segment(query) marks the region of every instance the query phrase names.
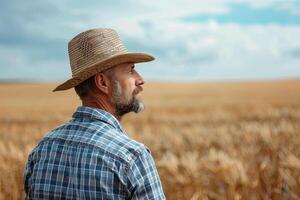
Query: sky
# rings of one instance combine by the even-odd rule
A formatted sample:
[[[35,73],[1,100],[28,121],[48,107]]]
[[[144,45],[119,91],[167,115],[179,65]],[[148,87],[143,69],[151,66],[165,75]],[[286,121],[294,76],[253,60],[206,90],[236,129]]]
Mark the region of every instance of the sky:
[[[83,31],[93,28],[105,27],[115,29],[130,52],[143,52],[151,54],[157,59],[152,62],[135,65],[138,70],[146,80],[155,81],[189,81],[234,80],[278,79],[287,78],[300,78],[300,0],[162,0],[158,1],[148,0],[91,0],[87,1],[77,0],[63,0],[59,1],[51,0],[1,0],[0,7],[0,80],[65,81],[71,77],[71,73],[67,50],[67,44],[74,36]]]

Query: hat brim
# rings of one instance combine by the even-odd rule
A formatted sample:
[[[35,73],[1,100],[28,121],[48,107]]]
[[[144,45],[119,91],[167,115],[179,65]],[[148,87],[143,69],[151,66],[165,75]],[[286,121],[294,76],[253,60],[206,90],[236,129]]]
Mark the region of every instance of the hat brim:
[[[100,61],[88,67],[77,75],[68,80],[56,87],[53,91],[53,92],[58,91],[67,90],[74,87],[91,77],[97,73],[110,68],[116,65],[118,65],[124,63],[135,63],[148,62],[154,60],[154,57],[148,54],[142,53],[123,53],[125,54],[116,55],[106,59]]]

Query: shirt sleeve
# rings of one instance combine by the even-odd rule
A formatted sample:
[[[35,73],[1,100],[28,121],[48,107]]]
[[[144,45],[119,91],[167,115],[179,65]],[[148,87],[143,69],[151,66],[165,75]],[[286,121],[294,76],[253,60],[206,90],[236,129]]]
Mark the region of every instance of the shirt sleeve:
[[[30,199],[31,191],[30,186],[31,182],[30,184],[30,179],[32,171],[32,162],[31,155],[29,155],[27,163],[24,170],[23,177],[24,184],[25,198],[26,200],[29,199]]]
[[[166,199],[163,190],[161,182],[153,159],[149,151],[145,148],[136,158],[131,164],[127,174],[128,182],[128,188],[130,192],[131,196],[129,199],[134,200],[157,200]]]

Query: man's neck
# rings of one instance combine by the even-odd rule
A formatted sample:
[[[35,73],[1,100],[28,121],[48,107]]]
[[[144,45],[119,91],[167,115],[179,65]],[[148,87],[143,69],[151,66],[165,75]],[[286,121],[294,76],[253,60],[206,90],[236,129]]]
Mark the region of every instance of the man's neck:
[[[109,113],[110,113],[120,121],[121,118],[116,114],[115,110],[110,102],[110,101],[107,97],[103,96],[101,97],[88,97],[82,100],[82,105],[85,106],[95,108],[101,109]]]

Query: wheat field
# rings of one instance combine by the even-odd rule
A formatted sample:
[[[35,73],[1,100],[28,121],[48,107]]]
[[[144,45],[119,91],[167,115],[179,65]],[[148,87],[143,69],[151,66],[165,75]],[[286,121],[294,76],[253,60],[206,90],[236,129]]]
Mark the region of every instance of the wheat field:
[[[146,105],[146,111],[140,114],[130,114],[122,120],[122,125],[131,137],[145,144],[149,147],[156,162],[166,195],[168,199],[190,200],[203,199],[300,199],[300,80],[290,80],[250,82],[190,83],[146,83],[142,97]],[[0,195],[0,199],[24,199],[22,180],[23,168],[29,153],[45,133],[69,119],[80,102],[72,90],[65,92],[52,93],[55,84],[0,84]]]

